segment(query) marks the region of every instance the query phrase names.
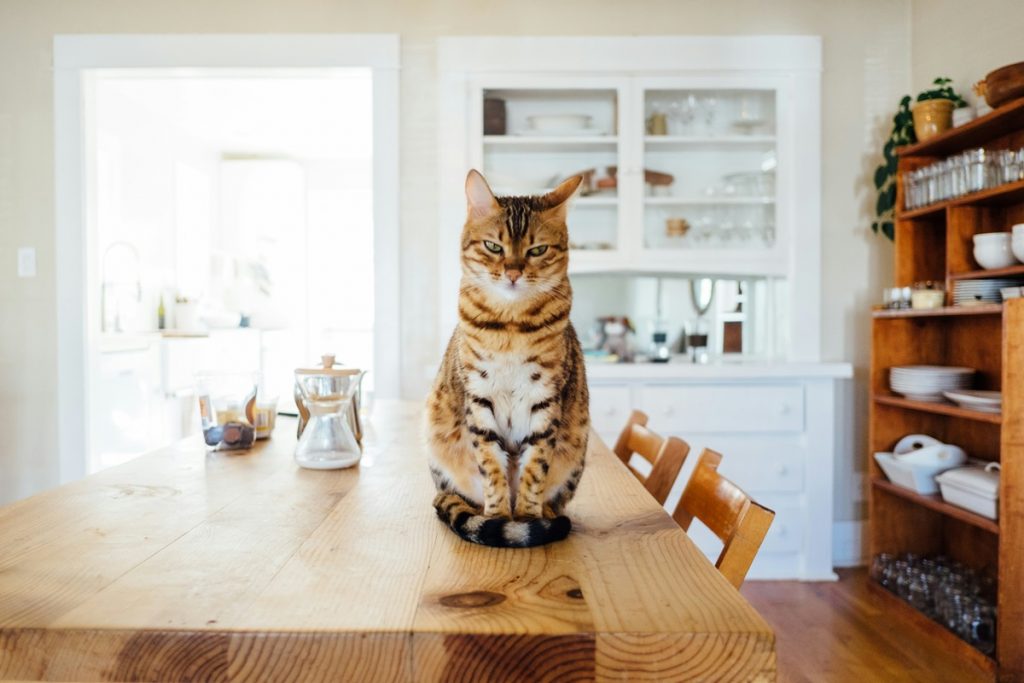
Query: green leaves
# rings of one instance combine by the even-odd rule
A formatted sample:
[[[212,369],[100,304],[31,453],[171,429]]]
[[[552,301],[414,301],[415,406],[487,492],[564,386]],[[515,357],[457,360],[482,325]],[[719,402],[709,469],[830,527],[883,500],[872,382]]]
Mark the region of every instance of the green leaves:
[[[937,87],[921,92],[917,97],[917,101],[924,101],[936,99],[948,99],[954,102],[954,107],[960,107],[967,106],[966,100],[952,89],[952,80],[946,77],[938,77],[933,80],[933,85]]]
[[[876,204],[876,214],[881,218],[893,212],[895,208],[896,196],[896,186],[895,182],[891,182],[885,189],[879,192]]]
[[[898,161],[897,148],[917,142],[913,126],[911,106],[913,99],[909,94],[901,98],[898,108],[892,118],[893,126],[888,139],[882,149],[883,163],[876,168],[873,179],[878,195],[875,208],[876,218],[871,225],[873,232],[882,234],[891,240],[894,239],[894,223],[896,199],[896,178],[898,171]],[[949,78],[937,78],[933,83],[938,88],[930,92],[937,92],[944,87],[954,96],[948,98],[955,101],[960,98],[951,90]],[[927,93],[922,93],[917,100],[928,99]]]

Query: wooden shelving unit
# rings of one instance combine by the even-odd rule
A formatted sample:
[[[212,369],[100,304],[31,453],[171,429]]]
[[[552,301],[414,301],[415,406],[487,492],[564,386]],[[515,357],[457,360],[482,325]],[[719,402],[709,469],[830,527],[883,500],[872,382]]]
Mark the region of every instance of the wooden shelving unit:
[[[873,318],[918,318],[954,316],[989,315],[1002,315],[1002,304],[980,304],[971,306],[950,306],[934,309],[877,309],[873,311]]]
[[[873,396],[876,403],[919,411],[996,424],[1002,424],[1002,414],[985,412],[967,409],[948,403],[939,403],[925,402],[908,399],[897,395],[883,395]]]
[[[875,585],[891,609],[909,611],[921,628],[998,680],[1024,680],[1024,298],[998,304],[928,310],[873,310],[869,452],[868,456],[870,535],[870,553],[946,554],[998,579],[998,620],[996,656],[986,656]],[[972,258],[974,234],[1009,230],[1014,223],[1024,222],[1024,180],[911,211],[898,211],[895,229],[895,281],[900,287],[924,280],[944,280],[950,292],[954,281],[990,277],[1019,277],[1024,285],[1024,266],[982,271]],[[1002,463],[999,520],[993,521],[947,503],[938,496],[924,496],[889,483],[873,458],[874,451],[890,451],[900,437],[913,433],[925,433],[962,447],[973,457]],[[1024,100],[1019,100],[932,140],[900,149],[897,206],[903,206],[903,174],[969,148],[1016,149],[1024,146]],[[976,388],[1003,391],[1003,413],[997,414],[968,410],[952,404],[913,401],[891,393],[888,384],[890,367],[911,364],[955,365],[977,368]]]

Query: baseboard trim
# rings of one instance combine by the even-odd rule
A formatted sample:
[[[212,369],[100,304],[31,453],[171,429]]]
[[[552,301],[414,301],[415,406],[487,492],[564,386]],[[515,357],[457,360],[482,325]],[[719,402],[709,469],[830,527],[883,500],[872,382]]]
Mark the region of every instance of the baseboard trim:
[[[867,548],[864,537],[866,529],[866,522],[862,520],[833,522],[833,548],[832,553],[833,565],[839,568],[863,566],[867,564]]]

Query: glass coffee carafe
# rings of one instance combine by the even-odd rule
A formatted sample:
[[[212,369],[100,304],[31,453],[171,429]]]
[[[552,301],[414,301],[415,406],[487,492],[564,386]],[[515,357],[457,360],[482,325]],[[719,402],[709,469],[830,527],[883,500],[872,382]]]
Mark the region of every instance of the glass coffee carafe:
[[[300,434],[295,453],[295,460],[302,467],[313,469],[338,469],[354,466],[360,461],[362,451],[357,435],[358,425],[354,423],[353,415],[357,415],[353,402],[357,395],[364,372],[350,368],[325,367],[321,368],[295,370],[296,384],[303,404],[309,413],[309,417]]]

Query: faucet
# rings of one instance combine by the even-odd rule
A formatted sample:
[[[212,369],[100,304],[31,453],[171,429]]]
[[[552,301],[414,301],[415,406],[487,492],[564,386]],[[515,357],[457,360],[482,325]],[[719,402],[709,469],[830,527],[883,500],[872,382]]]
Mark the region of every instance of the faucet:
[[[131,243],[124,241],[115,241],[108,245],[101,256],[101,330],[105,332],[123,332],[119,301],[115,297],[112,325],[112,330],[109,315],[111,291],[125,285],[134,285],[136,302],[141,302],[141,260],[138,249]],[[122,279],[109,280],[107,273],[110,253],[117,248],[124,249],[131,257],[134,263],[134,281],[126,281]]]

